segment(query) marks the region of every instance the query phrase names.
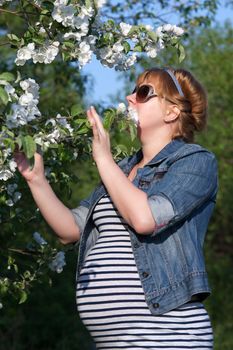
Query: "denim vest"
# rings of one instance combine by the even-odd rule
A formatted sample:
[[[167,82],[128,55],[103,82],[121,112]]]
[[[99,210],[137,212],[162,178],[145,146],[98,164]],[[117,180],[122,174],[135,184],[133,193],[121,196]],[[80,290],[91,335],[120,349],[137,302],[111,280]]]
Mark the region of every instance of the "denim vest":
[[[216,160],[213,154],[197,144],[189,144],[177,139],[172,141],[149,162],[142,168],[138,169],[136,176],[133,181],[134,185],[146,193],[148,197],[148,203],[157,224],[156,230],[150,234],[139,234],[129,225],[129,231],[134,257],[148,306],[152,314],[157,315],[167,312],[191,300],[195,300],[195,296],[202,300],[210,294],[210,292],[203,253],[203,245],[208,223],[214,208],[217,190],[217,167]],[[106,190],[103,184],[99,185],[86,200],[81,201],[79,207],[71,210],[81,231],[81,238],[79,244],[79,255],[77,269],[77,279],[82,267],[85,257],[96,241],[99,234],[92,220],[93,209],[100,198],[106,194]],[[132,168],[142,159],[142,151],[140,150],[133,155],[122,160],[117,164],[127,176]]]

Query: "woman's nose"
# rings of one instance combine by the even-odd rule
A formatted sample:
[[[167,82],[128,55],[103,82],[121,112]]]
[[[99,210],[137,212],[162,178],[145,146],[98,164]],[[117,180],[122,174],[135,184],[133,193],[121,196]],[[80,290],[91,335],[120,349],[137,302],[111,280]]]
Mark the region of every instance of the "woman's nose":
[[[131,94],[127,96],[126,95],[126,100],[127,100],[129,104],[135,104],[136,102],[136,93],[133,93]]]

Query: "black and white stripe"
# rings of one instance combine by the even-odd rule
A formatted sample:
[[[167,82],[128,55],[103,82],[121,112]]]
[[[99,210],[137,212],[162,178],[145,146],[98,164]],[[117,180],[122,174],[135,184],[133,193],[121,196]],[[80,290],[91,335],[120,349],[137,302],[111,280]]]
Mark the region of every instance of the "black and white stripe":
[[[155,316],[151,314],[145,301],[143,290],[136,266],[127,229],[127,224],[116,209],[108,196],[103,196],[95,207],[93,214],[93,219],[100,233],[99,237],[95,245],[88,254],[81,272],[77,287],[77,303],[80,316],[93,338],[98,350],[104,350],[129,349],[133,350],[158,349],[168,350],[179,349],[213,349],[213,335],[210,320],[203,304],[196,302],[187,304],[163,315]]]

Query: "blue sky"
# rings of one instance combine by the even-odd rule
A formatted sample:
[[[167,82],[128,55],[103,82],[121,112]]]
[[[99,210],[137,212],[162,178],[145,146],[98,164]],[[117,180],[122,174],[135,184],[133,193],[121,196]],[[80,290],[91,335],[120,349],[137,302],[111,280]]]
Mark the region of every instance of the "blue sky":
[[[122,83],[118,76],[119,72],[118,74],[114,69],[107,68],[102,66],[96,59],[93,59],[91,63],[87,64],[83,69],[83,73],[89,73],[93,75],[94,81],[94,85],[91,85],[91,91],[89,91],[89,96],[87,96],[87,103],[93,104],[97,103],[110,104],[110,95],[114,95],[122,86]],[[227,19],[233,19],[233,9],[231,8],[222,7],[219,8],[217,15],[217,22],[223,23]]]

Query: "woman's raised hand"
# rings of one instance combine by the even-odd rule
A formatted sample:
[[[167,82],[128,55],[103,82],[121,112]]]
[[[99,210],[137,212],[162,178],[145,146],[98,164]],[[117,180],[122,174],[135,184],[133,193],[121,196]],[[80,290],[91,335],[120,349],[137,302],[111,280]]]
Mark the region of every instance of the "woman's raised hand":
[[[14,158],[17,164],[18,169],[19,171],[25,179],[26,181],[31,182],[31,181],[43,179],[45,177],[44,172],[44,167],[43,158],[40,154],[36,152],[34,155],[34,165],[32,169],[31,170],[30,165],[24,153],[17,150],[14,154]]]
[[[93,157],[96,163],[101,159],[112,158],[110,143],[110,140],[108,132],[104,129],[101,118],[99,116],[96,111],[94,107],[91,107],[87,112],[87,116],[90,123],[92,127],[93,134],[92,147],[92,151]]]

